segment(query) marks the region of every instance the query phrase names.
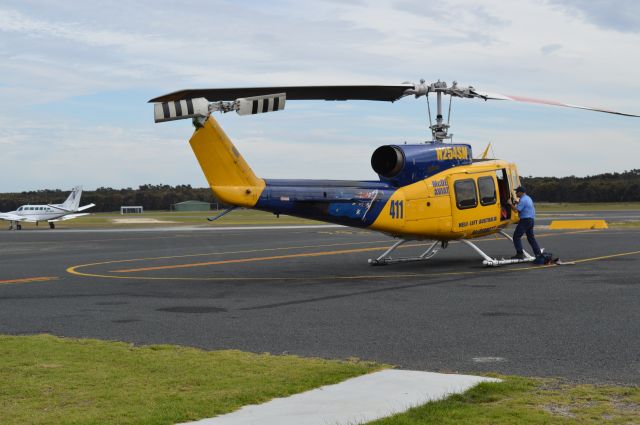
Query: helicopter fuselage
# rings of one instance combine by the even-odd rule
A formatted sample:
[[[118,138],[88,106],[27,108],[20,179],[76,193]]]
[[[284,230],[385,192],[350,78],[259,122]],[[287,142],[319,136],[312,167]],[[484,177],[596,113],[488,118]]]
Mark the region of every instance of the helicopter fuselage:
[[[469,239],[497,232],[518,219],[507,204],[519,182],[515,164],[500,160],[473,160],[470,145],[433,143],[385,146],[377,149],[372,158],[372,166],[380,177],[380,181],[304,180],[279,180],[261,179],[256,176],[214,119],[210,116],[204,126],[196,130],[190,142],[193,149],[216,197],[224,203],[266,211],[378,231],[405,239],[427,239],[445,241],[459,239]]]

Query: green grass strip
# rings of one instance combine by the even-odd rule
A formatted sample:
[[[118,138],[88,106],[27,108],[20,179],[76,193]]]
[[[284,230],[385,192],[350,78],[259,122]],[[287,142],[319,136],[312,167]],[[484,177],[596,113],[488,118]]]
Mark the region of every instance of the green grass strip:
[[[215,416],[233,411],[244,405],[259,403],[341,381],[379,369],[384,366],[360,361],[334,361],[285,355],[255,354],[237,351],[209,351],[169,345],[137,346],[125,343],[85,339],[60,338],[48,335],[30,336],[0,336],[0,424],[169,424]]]
[[[462,394],[453,396],[441,401],[429,403],[394,416],[369,423],[369,425],[445,425],[486,424],[494,425],[533,424],[567,425],[640,424],[640,387],[629,387],[571,384],[555,379],[547,379],[497,376],[505,381],[498,383],[482,383]]]
[[[61,229],[70,228],[134,228],[196,226],[208,227],[231,226],[253,226],[310,225],[327,224],[317,221],[284,215],[277,216],[271,213],[257,210],[238,209],[210,223],[206,218],[216,216],[220,211],[189,212],[171,211],[147,211],[141,214],[96,213],[70,220],[55,223],[56,227]],[[36,228],[36,224],[23,222],[21,226],[25,229]],[[49,230],[47,223],[40,223],[41,230]]]
[[[576,211],[615,211],[636,210],[640,210],[640,203],[636,202],[604,203],[557,203],[535,202],[536,211],[543,212],[553,212]]]

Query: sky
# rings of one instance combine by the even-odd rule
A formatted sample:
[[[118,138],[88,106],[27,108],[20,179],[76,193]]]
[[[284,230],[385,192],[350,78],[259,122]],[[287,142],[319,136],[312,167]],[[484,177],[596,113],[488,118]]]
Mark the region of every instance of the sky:
[[[640,2],[608,0],[423,1],[419,0],[379,1],[202,1],[194,4],[164,0],[118,2],[1,0],[0,11],[0,193],[57,188],[67,190],[79,183],[89,190],[101,187],[136,187],[142,184],[190,184],[198,188],[208,185],[187,142],[193,130],[189,121],[154,124],[150,98],[180,89],[277,85],[394,84],[410,81],[454,81],[486,91],[546,99],[640,114]],[[407,97],[397,102],[363,102],[288,101],[284,111],[254,116],[215,115],[257,175],[266,178],[378,179],[370,165],[370,156],[378,145],[429,141],[426,98]],[[496,157],[516,162],[522,176],[582,176],[640,168],[640,119],[569,109],[500,101],[454,99],[451,120],[454,143],[469,143],[478,156],[490,141]]]

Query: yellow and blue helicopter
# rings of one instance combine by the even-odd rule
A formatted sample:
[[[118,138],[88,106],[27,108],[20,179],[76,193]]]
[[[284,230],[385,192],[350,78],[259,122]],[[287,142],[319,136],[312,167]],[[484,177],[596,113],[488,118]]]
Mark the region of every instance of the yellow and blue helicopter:
[[[515,163],[496,159],[488,159],[486,150],[480,159],[473,159],[471,145],[459,143],[447,143],[449,126],[443,119],[443,97],[477,98],[485,100],[512,100],[583,109],[628,116],[636,115],[563,103],[477,91],[473,86],[461,87],[455,82],[450,86],[445,82],[426,83],[422,79],[419,84],[379,85],[261,87],[182,90],[152,99],[156,122],[191,118],[196,129],[189,142],[215,196],[233,208],[211,219],[216,219],[237,207],[251,208],[382,232],[400,239],[378,258],[368,260],[374,265],[430,259],[453,240],[466,244],[481,256],[485,265],[492,266],[531,261],[535,258],[526,252],[525,259],[499,259],[488,256],[471,239],[496,233],[512,239],[504,230],[510,223],[517,223],[518,215],[509,208],[509,203],[517,201],[513,190],[521,184]],[[406,96],[426,97],[429,106],[429,94],[435,95],[436,109],[435,124],[429,114],[433,140],[425,143],[381,146],[374,151],[371,160],[372,167],[379,177],[379,181],[299,180],[264,179],[257,177],[215,119],[211,116],[212,112],[236,112],[242,116],[282,110],[287,100],[365,100],[394,102]],[[425,251],[417,257],[393,258],[390,253],[408,240],[431,241]]]

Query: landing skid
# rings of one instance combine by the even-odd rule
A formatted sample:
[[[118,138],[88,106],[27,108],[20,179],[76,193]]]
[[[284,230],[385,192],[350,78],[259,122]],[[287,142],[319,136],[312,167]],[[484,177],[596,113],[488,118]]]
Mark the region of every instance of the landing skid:
[[[442,249],[446,249],[448,241],[436,241],[431,244],[424,253],[417,257],[405,257],[393,258],[389,255],[396,249],[408,240],[400,239],[386,251],[376,259],[369,259],[368,262],[371,265],[383,265],[406,262],[422,261],[430,259],[436,255]],[[496,267],[504,265],[531,262],[535,260],[535,257],[524,251],[525,258],[521,259],[507,259],[503,258],[499,259],[490,257],[475,244],[467,239],[462,239],[459,241],[470,247],[483,258],[483,265],[487,266]],[[512,237],[502,230],[497,233],[512,241]]]
[[[434,241],[427,249],[427,250],[417,257],[408,257],[392,258],[389,254],[401,245],[408,241],[404,239],[401,239],[376,259],[369,259],[368,262],[371,265],[383,265],[406,262],[422,261],[427,260],[435,256],[439,252],[440,248],[446,249],[448,242],[444,241]],[[441,247],[437,246],[441,243]]]
[[[483,259],[483,265],[492,267],[496,267],[504,265],[522,263],[531,262],[535,260],[535,257],[531,255],[526,251],[523,250],[525,258],[521,259],[507,259],[503,258],[499,259],[490,257],[484,252],[476,245],[470,241],[465,239],[460,240],[460,241],[475,250]],[[498,232],[498,233],[511,241],[513,241],[511,236],[502,230]]]

